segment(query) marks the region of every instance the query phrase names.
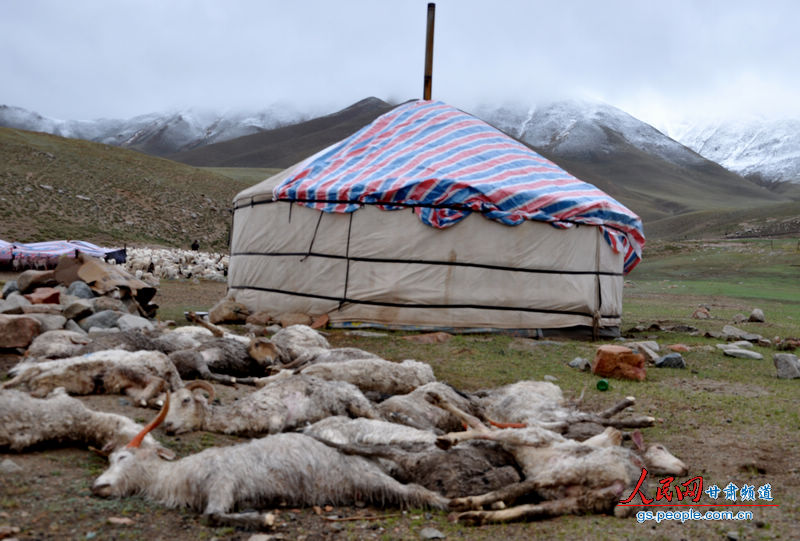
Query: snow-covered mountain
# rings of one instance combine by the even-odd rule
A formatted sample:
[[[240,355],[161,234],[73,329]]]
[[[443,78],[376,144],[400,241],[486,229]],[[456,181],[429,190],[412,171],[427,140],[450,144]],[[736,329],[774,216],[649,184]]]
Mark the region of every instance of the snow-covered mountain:
[[[769,120],[761,118],[752,118],[747,120],[727,121],[715,121],[699,123],[682,123],[670,128],[670,136],[706,157],[743,176],[756,176],[768,182],[787,182],[800,183],[800,119]]]
[[[64,137],[75,138],[135,149],[159,156],[163,156],[209,144],[272,129],[305,120],[307,116],[288,106],[276,105],[264,110],[255,112],[229,111],[223,112],[194,109],[143,115],[128,119],[64,120],[52,119],[19,107],[0,105],[0,126],[48,133]]]
[[[699,165],[704,159],[651,126],[608,104],[576,100],[552,102],[533,107],[522,105],[480,106],[475,114],[485,121],[536,148],[546,148],[561,156],[580,157],[589,152],[600,154],[611,154],[618,146],[620,137],[630,145],[642,151],[659,157],[669,162],[684,166]]]

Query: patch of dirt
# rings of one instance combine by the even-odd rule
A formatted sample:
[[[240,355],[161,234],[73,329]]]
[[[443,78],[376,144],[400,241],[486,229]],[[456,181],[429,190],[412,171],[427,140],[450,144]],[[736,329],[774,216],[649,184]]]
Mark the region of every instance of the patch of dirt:
[[[698,379],[674,378],[665,380],[665,384],[676,387],[684,388],[693,391],[700,391],[739,396],[746,398],[756,398],[766,396],[769,392],[764,388],[754,384],[744,384],[728,382],[724,382],[708,379]]]

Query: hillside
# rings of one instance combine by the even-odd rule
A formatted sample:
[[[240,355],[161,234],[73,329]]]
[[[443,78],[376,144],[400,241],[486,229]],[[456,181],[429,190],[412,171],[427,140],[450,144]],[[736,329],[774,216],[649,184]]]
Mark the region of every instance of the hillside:
[[[186,247],[196,238],[204,249],[227,248],[230,222],[230,203],[234,195],[250,183],[136,152],[92,142],[0,127],[0,222],[0,238],[10,241],[28,242],[69,238],[76,238],[109,245],[148,243]]]
[[[198,148],[190,151],[173,154],[168,158],[190,165],[212,167],[253,167],[286,168],[352,134],[394,106],[376,98],[367,98],[335,113],[299,123]]]

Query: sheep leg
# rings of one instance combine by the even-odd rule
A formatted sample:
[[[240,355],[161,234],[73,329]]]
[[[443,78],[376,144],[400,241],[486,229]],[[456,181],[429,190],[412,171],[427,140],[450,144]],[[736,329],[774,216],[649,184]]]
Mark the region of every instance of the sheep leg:
[[[520,482],[509,485],[500,489],[479,495],[455,498],[450,501],[450,508],[454,510],[462,510],[466,509],[479,510],[483,507],[498,501],[511,502],[522,496],[532,493],[541,487],[541,483],[535,480],[525,480]]]
[[[505,522],[523,519],[538,519],[569,514],[602,513],[611,511],[617,503],[623,488],[621,483],[617,482],[603,488],[587,491],[579,496],[548,501],[537,504],[527,504],[505,509],[493,511],[469,511],[457,514],[453,517],[455,521],[482,524],[496,522]]]
[[[253,511],[254,512],[228,513],[211,513],[206,515],[206,520],[210,526],[229,526],[241,528],[247,530],[266,531],[274,528],[275,520],[275,515],[272,513],[261,513]]]
[[[458,417],[468,427],[478,431],[489,431],[489,428],[480,420],[476,417],[462,410],[448,401],[442,396],[435,392],[430,392],[426,394],[426,400],[431,403]]]

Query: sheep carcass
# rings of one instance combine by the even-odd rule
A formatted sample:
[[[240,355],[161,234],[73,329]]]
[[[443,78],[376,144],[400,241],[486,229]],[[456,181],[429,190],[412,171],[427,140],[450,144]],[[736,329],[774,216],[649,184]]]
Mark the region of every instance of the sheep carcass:
[[[10,388],[21,385],[28,389],[34,397],[43,397],[58,387],[64,387],[67,393],[77,395],[104,393],[125,393],[138,405],[159,405],[158,397],[164,390],[174,390],[182,387],[183,383],[172,362],[162,353],[155,351],[145,351],[131,352],[120,350],[108,350],[93,353],[84,356],[38,362],[23,361],[12,369],[14,377],[2,384],[0,388]]]
[[[319,377],[329,380],[345,381],[354,384],[364,392],[372,392],[385,395],[406,394],[423,385],[435,381],[433,370],[428,364],[412,360],[405,360],[399,363],[375,357],[373,358],[362,358],[336,362],[315,363],[301,369],[300,373]]]
[[[537,494],[543,502],[499,511],[470,511],[459,515],[459,519],[470,521],[506,521],[524,517],[529,518],[574,513],[615,511],[619,515],[630,512],[630,508],[617,508],[619,498],[626,488],[631,488],[640,475],[644,464],[642,457],[621,445],[623,435],[615,428],[611,427],[583,442],[570,439],[536,424],[518,428],[490,429],[474,417],[457,409],[440,397],[432,397],[436,402],[461,417],[472,429],[439,437],[437,444],[446,449],[459,442],[478,438],[501,442],[514,457],[523,470],[525,481],[485,495],[458,499],[451,502],[454,508],[479,509],[483,506],[499,500],[512,500],[524,494]],[[686,470],[682,464],[677,474],[685,474]]]
[[[174,462],[164,462],[152,450],[138,447],[138,439],[157,426],[166,416],[170,394],[158,416],[127,446],[111,454],[109,468],[95,480],[91,488],[95,495],[103,497],[121,497],[137,493],[171,507],[188,507],[202,511],[214,521],[238,524],[251,527],[262,523],[263,515],[248,513],[229,513],[236,505],[260,508],[273,503],[284,502],[292,505],[353,504],[356,500],[405,506],[427,506],[440,509],[447,507],[448,499],[418,485],[400,483],[385,473],[375,464],[366,458],[344,454],[306,435],[298,433],[283,433],[224,448],[211,448]]]
[[[463,427],[461,418],[442,408],[436,406],[426,400],[426,396],[432,392],[443,397],[449,402],[462,410],[477,413],[474,402],[471,397],[442,382],[432,382],[421,386],[409,393],[391,396],[378,404],[378,409],[386,420],[424,430],[433,431],[440,434],[459,430]]]
[[[178,434],[194,430],[201,430],[246,436],[257,436],[287,431],[332,415],[348,415],[356,417],[381,418],[380,414],[358,388],[346,382],[324,380],[313,376],[295,375],[276,381],[225,406],[217,406],[210,403],[213,399],[215,389],[204,381],[191,382],[183,389],[176,392],[164,425],[166,432]],[[203,391],[210,394],[207,400]]]
[[[0,390],[0,448],[7,447],[13,451],[21,451],[34,445],[46,442],[72,442],[89,444],[109,452],[128,443],[134,436],[142,430],[142,426],[123,415],[96,411],[88,408],[78,399],[68,396],[63,388],[57,388],[44,399],[33,397],[27,393],[10,389]],[[174,453],[160,445],[149,433],[142,442],[143,447],[156,449],[163,458],[174,458]]]
[[[450,498],[484,493],[519,481],[520,477],[512,456],[498,445],[491,442],[475,441],[466,443],[448,451],[444,451],[436,447],[436,436],[433,432],[375,419],[332,416],[317,422],[304,429],[303,433],[350,454],[356,454],[376,459],[385,471],[400,481],[416,483]]]

